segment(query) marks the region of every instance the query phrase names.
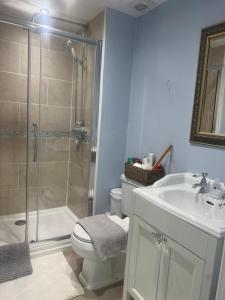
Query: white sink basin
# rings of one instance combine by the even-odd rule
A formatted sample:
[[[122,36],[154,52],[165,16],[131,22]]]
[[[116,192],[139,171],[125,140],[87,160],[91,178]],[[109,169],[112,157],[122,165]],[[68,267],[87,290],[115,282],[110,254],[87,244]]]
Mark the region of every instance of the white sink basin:
[[[221,200],[212,199],[209,194],[198,194],[199,188],[194,188],[192,187],[194,183],[199,183],[202,178],[196,178],[190,173],[183,173],[177,174],[168,175],[150,187],[144,187],[135,189],[135,192],[149,201],[154,204],[199,228],[217,237],[225,236],[225,206],[220,206]],[[212,181],[208,179],[209,182]]]
[[[183,189],[166,189],[168,190],[161,191],[158,195],[158,197],[162,200],[167,202],[168,203],[177,207],[190,209],[194,206],[196,206],[196,199],[198,198],[198,194],[193,191],[191,191]]]

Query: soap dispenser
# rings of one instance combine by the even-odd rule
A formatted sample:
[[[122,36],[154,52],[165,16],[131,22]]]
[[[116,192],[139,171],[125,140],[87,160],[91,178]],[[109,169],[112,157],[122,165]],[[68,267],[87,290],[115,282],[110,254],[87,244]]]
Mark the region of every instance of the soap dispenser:
[[[215,199],[221,199],[223,191],[222,193],[222,185],[219,179],[215,179],[217,180],[213,181],[210,187],[210,196]]]

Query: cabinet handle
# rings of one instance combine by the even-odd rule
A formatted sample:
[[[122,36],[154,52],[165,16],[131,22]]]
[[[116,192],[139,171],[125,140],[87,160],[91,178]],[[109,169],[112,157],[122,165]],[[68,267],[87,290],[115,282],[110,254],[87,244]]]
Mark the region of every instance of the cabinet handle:
[[[152,232],[151,235],[152,235],[155,242],[160,243],[162,242],[162,234],[160,233]]]
[[[163,236],[162,238],[162,242],[165,243],[167,243],[167,238]]]
[[[168,275],[169,271],[170,257],[170,249],[168,245],[166,244],[165,239],[166,241],[168,240],[164,237],[163,236],[162,247],[162,253],[160,263],[159,280],[158,289],[157,300],[166,300],[167,286]]]

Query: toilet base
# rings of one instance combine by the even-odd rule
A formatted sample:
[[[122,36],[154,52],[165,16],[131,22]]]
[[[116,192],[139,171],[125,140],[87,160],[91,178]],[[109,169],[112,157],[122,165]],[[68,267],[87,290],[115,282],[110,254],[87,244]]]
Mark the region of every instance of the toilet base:
[[[83,263],[82,271],[79,275],[79,279],[84,287],[88,290],[94,290],[102,288],[123,280],[124,276],[125,265],[125,261],[126,255],[124,254],[119,255],[119,256],[108,259],[105,261],[95,260],[87,258],[84,258]]]

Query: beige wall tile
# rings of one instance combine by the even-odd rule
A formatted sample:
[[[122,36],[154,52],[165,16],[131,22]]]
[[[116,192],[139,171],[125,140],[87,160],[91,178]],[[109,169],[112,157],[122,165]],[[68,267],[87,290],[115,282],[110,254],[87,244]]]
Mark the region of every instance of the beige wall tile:
[[[39,186],[60,185],[66,185],[67,183],[67,171],[68,167],[67,163],[58,162],[56,163],[40,163],[40,174],[38,179],[38,168],[37,164],[30,164],[29,173],[29,186],[36,186],[39,182]],[[26,169],[25,164],[21,164],[20,166],[19,164],[19,183],[20,187],[25,187],[26,179]]]
[[[104,11],[98,15],[89,23],[88,34],[89,37],[93,37],[97,39],[101,40],[103,39],[104,21],[105,15]]]
[[[0,164],[3,163],[18,163],[25,162],[26,160],[26,138],[20,137],[1,137],[0,140]]]
[[[90,128],[89,128],[92,121],[92,109],[88,107],[85,107],[84,118],[85,126],[87,130],[90,130]],[[72,127],[74,127],[75,123],[75,108],[72,108]],[[77,121],[79,122],[81,118],[81,108],[79,107],[77,107]]]
[[[15,43],[13,43],[6,41],[0,40],[0,70],[5,71],[14,72],[18,72],[19,68],[19,45]]]
[[[14,188],[18,186],[18,165],[16,164],[0,164],[0,189],[5,189]]]
[[[0,92],[1,90],[0,96],[0,100],[5,101],[22,102],[26,102],[27,100],[27,77],[19,74],[14,74],[0,71]]]
[[[84,167],[83,165],[80,167],[76,165],[78,164],[70,163],[69,181],[69,184],[74,187],[80,187],[86,189],[88,188],[89,180],[89,169]]]
[[[34,103],[39,104],[39,94],[40,88],[39,84],[40,80],[39,77],[32,77],[31,82],[31,102]],[[41,98],[40,100],[41,104],[46,104],[47,102],[47,79],[45,78],[42,79],[41,92]]]
[[[92,118],[92,108],[88,107],[85,108],[85,113],[84,117],[86,126],[89,126],[91,124]]]
[[[71,106],[71,89],[72,85],[71,82],[68,82],[59,80],[49,79],[48,82],[48,104],[52,105],[63,106]]]
[[[40,137],[37,141],[38,151],[39,161],[42,162],[46,162],[47,158],[46,143],[46,138]],[[29,140],[29,149],[30,153],[29,158],[30,156],[30,161],[33,162],[34,158],[35,141],[34,137],[31,137]]]
[[[42,49],[47,49],[49,48],[49,44],[48,37],[49,35],[45,33],[39,34],[41,33],[32,32],[31,37],[31,43],[32,47],[38,47],[38,48],[42,47]]]
[[[81,82],[81,77],[80,66],[78,70],[79,74],[78,72],[78,79],[77,81],[74,73],[74,91],[72,97],[73,97],[72,106],[75,106],[75,100],[77,104],[77,106],[81,106],[81,86],[82,80]],[[77,98],[77,102],[76,100]]]
[[[52,51],[44,50],[43,57],[43,76],[58,79],[69,81],[71,81],[72,75],[72,59],[70,56],[56,52]]]
[[[87,199],[88,191],[86,188],[77,186],[73,186],[69,185],[68,194],[68,203],[72,205],[82,203],[87,203]]]
[[[13,214],[25,212],[26,206],[26,190],[24,189],[13,189],[9,190],[0,190],[0,214],[1,216],[5,216]]]
[[[67,190],[67,186],[65,185],[59,185],[57,186],[46,186],[40,187],[39,192],[39,205],[40,209],[48,209],[58,207],[66,206],[66,200]]]
[[[0,141],[0,166],[2,162],[3,163],[21,163],[23,164],[19,164],[20,173],[20,186],[25,186],[26,166],[25,164],[26,160],[26,138],[14,137],[10,138],[6,137],[8,138],[1,138]],[[40,161],[46,161],[46,140],[41,138],[39,141],[39,149]],[[30,184],[33,185],[37,185],[37,165],[35,168],[34,164],[31,164],[30,173]],[[30,157],[31,161],[33,160],[34,140],[35,139],[30,139]]]
[[[30,107],[30,130],[32,130],[32,123],[34,123],[38,124],[39,122],[39,105],[31,104]],[[20,129],[26,129],[27,127],[27,105],[25,104],[20,104]]]
[[[74,163],[70,163],[69,181],[68,198],[68,206],[79,218],[87,216],[88,211],[87,210],[87,201],[89,182],[89,173],[88,168],[84,168],[84,165],[78,166],[78,165]]]
[[[33,187],[38,186],[38,165],[36,164],[30,163],[29,166],[29,182],[28,180],[29,187]],[[20,164],[18,165],[19,169],[19,187],[25,187],[26,185],[26,164]]]
[[[86,102],[86,107],[92,107],[93,103],[93,99],[94,93],[93,95],[94,90],[94,86],[95,82],[94,83],[95,75],[94,73],[95,69],[95,56],[92,50],[93,49],[87,49],[90,51],[87,51],[87,70],[86,68],[87,76],[87,81],[85,94],[86,96],[85,104]]]
[[[67,184],[68,164],[66,163],[62,163],[57,162],[59,163],[41,163],[40,166],[40,177],[39,181],[41,186],[52,185],[65,185]]]
[[[38,47],[32,47],[31,50],[31,73],[34,77],[36,74],[36,76],[40,75],[40,48]],[[20,72],[24,74],[27,74],[28,56],[28,49],[27,45],[21,45],[20,48],[20,58],[21,62],[20,67]]]
[[[47,161],[52,161],[50,162],[57,161],[63,161],[67,162],[69,157],[69,138],[47,138]]]
[[[79,218],[80,218],[80,219],[88,216],[88,209],[87,202],[75,203],[70,203],[69,201],[68,206],[75,215]]]
[[[42,130],[62,131],[69,131],[70,129],[70,108],[66,108],[51,106],[46,105],[41,107],[41,126]]]
[[[7,102],[0,102],[0,129],[18,129],[19,127],[19,104],[15,103]]]
[[[30,160],[29,169],[29,186],[34,186],[41,185],[39,180],[38,182],[38,162],[34,163],[33,161],[34,155],[34,138],[30,138],[29,143],[29,156]],[[40,163],[42,163],[46,162],[46,138],[40,138],[38,141],[38,150]],[[23,164],[19,164],[19,186],[21,187],[25,187],[26,183],[26,165],[25,163]]]
[[[11,41],[19,43],[27,44],[28,40],[28,30],[14,25],[7,24],[1,23],[0,26],[0,39]]]
[[[78,150],[77,151],[75,139],[71,139],[70,150],[70,155],[71,163],[72,161],[75,165],[86,168],[89,166],[90,154],[90,145],[88,144],[81,144]]]
[[[45,49],[48,49],[48,34],[44,33],[40,34],[41,33],[32,32],[31,37],[31,43],[32,47],[41,47]]]

